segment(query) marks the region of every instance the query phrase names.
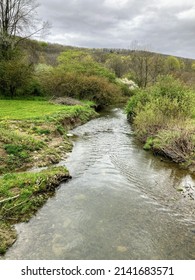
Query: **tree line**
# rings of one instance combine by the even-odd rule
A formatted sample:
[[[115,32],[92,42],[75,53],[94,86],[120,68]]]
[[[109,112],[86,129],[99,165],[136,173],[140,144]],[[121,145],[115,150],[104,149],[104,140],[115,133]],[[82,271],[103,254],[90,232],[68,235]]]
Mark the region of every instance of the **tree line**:
[[[182,80],[186,83],[193,84],[195,77],[195,62],[191,60],[158,54],[152,53],[145,48],[141,49],[122,50],[108,49],[86,49],[67,47],[56,44],[51,44],[44,42],[30,40],[31,36],[47,30],[50,24],[38,21],[37,9],[39,5],[36,0],[0,0],[0,95],[13,98],[17,96],[34,95],[43,95],[47,94],[56,95],[70,95],[79,98],[90,96],[88,97],[99,102],[102,96],[102,103],[105,102],[109,89],[115,92],[115,96],[122,94],[131,94],[126,87],[117,82],[117,78],[125,77],[135,82],[141,89],[154,84],[160,75],[165,75],[170,74]],[[96,91],[97,95],[97,88],[102,94],[97,98],[94,97]]]

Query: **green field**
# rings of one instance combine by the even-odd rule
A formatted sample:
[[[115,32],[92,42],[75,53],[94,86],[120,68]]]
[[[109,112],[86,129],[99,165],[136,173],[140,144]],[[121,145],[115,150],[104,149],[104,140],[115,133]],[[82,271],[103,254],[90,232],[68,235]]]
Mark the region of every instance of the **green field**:
[[[53,104],[46,101],[8,100],[0,100],[0,174],[27,169],[37,163],[39,167],[46,166],[53,163],[58,163],[64,152],[69,152],[72,146],[72,144],[66,135],[67,131],[75,126],[84,123],[96,115],[94,110],[88,104],[69,106]],[[59,148],[63,146],[63,149]]]
[[[46,101],[38,101],[18,100],[0,100],[0,120],[13,120],[32,119],[39,118],[47,115],[51,115],[51,114],[60,112],[69,111],[71,107],[70,106],[58,105],[53,104]]]
[[[69,106],[52,104],[46,101],[8,100],[0,100],[0,219],[0,255],[5,253],[8,247],[12,245],[16,238],[16,232],[12,226],[15,222],[27,221],[43,204],[53,193],[62,180],[69,178],[69,173],[65,167],[56,167],[55,164],[66,157],[66,154],[72,150],[72,142],[67,135],[68,130],[78,125],[80,125],[97,116],[96,112],[90,107],[91,103],[86,102],[82,105]],[[34,167],[47,167],[48,169],[37,172],[26,172],[24,171]]]

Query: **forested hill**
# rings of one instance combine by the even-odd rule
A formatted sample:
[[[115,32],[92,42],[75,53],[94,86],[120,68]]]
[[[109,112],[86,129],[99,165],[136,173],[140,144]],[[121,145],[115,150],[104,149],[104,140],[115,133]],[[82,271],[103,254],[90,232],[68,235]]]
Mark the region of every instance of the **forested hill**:
[[[6,56],[2,55],[0,63],[0,98],[11,98],[31,96],[66,96],[81,99],[87,99],[95,102],[99,106],[106,106],[114,102],[120,102],[123,98],[131,96],[128,86],[121,83],[121,79],[132,80],[138,87],[143,88],[153,85],[157,81],[159,76],[166,75],[171,75],[179,79],[191,87],[195,87],[195,61],[190,59],[181,58],[154,53],[144,50],[103,49],[94,49],[65,46],[27,39],[20,40],[13,50],[6,52]]]
[[[21,43],[22,49],[26,50],[28,54],[30,62],[34,64],[42,63],[54,66],[58,65],[57,59],[60,54],[68,50],[77,51],[81,51],[86,53],[92,55],[94,60],[108,68],[115,73],[117,77],[121,78],[122,76],[127,75],[134,80],[141,86],[145,86],[149,82],[155,81],[157,76],[160,74],[174,74],[178,78],[182,79],[186,84],[193,85],[195,80],[194,76],[195,68],[195,60],[186,58],[152,52],[148,50],[116,49],[104,48],[100,49],[92,48],[93,49],[54,44],[42,41],[30,40],[26,40]],[[148,76],[148,81],[145,80],[144,76]],[[145,73],[147,68],[149,73]]]
[[[34,54],[34,61],[35,63],[39,62],[38,58],[43,54],[44,58],[48,60],[47,62],[51,64],[56,63],[56,59],[58,55],[62,52],[68,50],[66,49],[73,50],[82,50],[87,52],[94,53],[98,56],[99,56],[99,60],[106,60],[102,57],[104,57],[109,54],[115,54],[127,56],[132,54],[135,53],[147,53],[151,55],[152,56],[160,56],[165,59],[172,55],[157,53],[153,52],[149,50],[124,49],[110,48],[88,48],[72,46],[68,46],[56,43],[51,43],[43,41],[31,40],[25,40],[21,42],[21,47],[25,49],[33,56],[33,52]],[[187,67],[191,67],[190,66],[195,60],[193,59],[183,57],[175,56],[176,58],[186,64]]]

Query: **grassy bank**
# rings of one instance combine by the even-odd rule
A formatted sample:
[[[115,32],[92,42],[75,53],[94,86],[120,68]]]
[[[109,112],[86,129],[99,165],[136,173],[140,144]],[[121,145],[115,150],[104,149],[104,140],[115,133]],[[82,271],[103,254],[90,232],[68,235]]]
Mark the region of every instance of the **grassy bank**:
[[[7,174],[0,178],[0,255],[6,252],[7,248],[11,246],[15,242],[17,235],[13,225],[18,222],[27,222],[38,209],[44,204],[48,197],[54,194],[56,188],[61,182],[66,180],[70,178],[68,171],[63,167],[57,167],[42,171],[38,173],[13,173]]]
[[[13,227],[14,223],[28,220],[47,199],[51,195],[54,193],[56,187],[64,180],[70,177],[68,171],[63,167],[52,167],[52,165],[65,158],[67,153],[72,150],[72,144],[67,135],[68,130],[87,121],[96,116],[94,111],[88,104],[69,106],[53,104],[45,101],[5,100],[0,100],[0,176],[0,253],[4,254],[7,249],[16,240],[16,233]],[[35,167],[46,167],[50,168],[40,172],[23,172],[30,168]]]
[[[51,104],[45,101],[21,101],[17,100],[13,101],[4,100],[0,100],[0,122],[0,174],[16,171],[24,170],[31,167],[40,167],[47,166],[51,164],[58,163],[66,154],[72,148],[72,144],[67,136],[67,131],[77,125],[80,125],[96,115],[93,109],[92,109],[87,105],[83,105],[68,106]]]
[[[153,151],[153,153],[163,156],[175,162],[180,164],[184,167],[194,168],[195,164],[195,125],[194,121],[195,103],[195,92],[177,80],[170,76],[164,76],[153,86],[143,89],[139,89],[130,99],[126,108],[128,116],[133,125],[137,137],[144,145],[144,149]]]

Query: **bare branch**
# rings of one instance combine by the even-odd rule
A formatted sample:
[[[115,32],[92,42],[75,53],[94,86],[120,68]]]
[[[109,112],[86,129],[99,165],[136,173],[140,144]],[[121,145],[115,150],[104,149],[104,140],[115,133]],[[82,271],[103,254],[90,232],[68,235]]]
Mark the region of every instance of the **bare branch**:
[[[21,195],[15,195],[17,196],[7,198],[3,200],[0,201],[0,204],[6,202],[13,200],[19,197]]]
[[[49,24],[44,22],[42,26],[40,26],[40,21],[37,16],[37,9],[39,5],[36,0],[0,0],[0,50],[6,52],[8,49],[13,48],[22,40],[29,38],[36,34],[40,34],[44,29],[48,31]]]

